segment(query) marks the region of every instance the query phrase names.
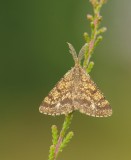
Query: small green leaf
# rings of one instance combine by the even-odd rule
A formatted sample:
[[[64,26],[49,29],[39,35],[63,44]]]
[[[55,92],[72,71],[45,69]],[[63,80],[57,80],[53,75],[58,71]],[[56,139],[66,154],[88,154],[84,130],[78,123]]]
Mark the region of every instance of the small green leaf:
[[[91,21],[93,21],[93,16],[89,14],[87,14],[87,19]]]
[[[88,72],[89,74],[94,66],[94,63],[95,62],[91,61],[88,66],[87,70],[87,74]]]
[[[98,0],[90,0],[91,5],[92,3],[93,8],[96,8],[97,7],[99,3]]]
[[[62,152],[63,148],[65,148],[70,141],[74,135],[75,134],[71,131],[72,132],[69,132],[63,140],[62,145],[61,143],[60,150],[58,151]]]
[[[50,146],[49,155],[49,159],[47,160],[54,160],[55,147],[56,146],[52,145]]]
[[[86,31],[83,35],[86,42],[88,43],[90,40],[90,39],[89,35]]]
[[[100,28],[97,32],[97,36],[98,35],[107,31],[107,28],[105,27]]]
[[[58,140],[58,130],[56,125],[53,125],[52,128],[52,141],[53,145],[56,145]]]
[[[95,42],[95,46],[94,44],[95,48],[97,44],[98,45],[103,39],[104,38],[100,35],[101,36],[98,36]]]
[[[61,133],[60,133],[63,138],[65,134],[68,129],[70,124],[73,117],[73,116],[72,112],[71,114],[68,114],[65,119],[62,129]]]

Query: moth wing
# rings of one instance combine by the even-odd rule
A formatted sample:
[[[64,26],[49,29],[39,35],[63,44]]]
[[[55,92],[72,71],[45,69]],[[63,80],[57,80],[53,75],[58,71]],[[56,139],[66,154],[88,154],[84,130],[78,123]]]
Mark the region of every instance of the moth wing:
[[[112,110],[109,103],[105,98],[101,91],[100,91],[96,85],[91,79],[89,75],[89,73],[88,75],[82,67],[80,70],[80,74],[79,87],[77,87],[77,95],[75,96],[76,98],[74,100],[75,106],[74,104],[75,109],[80,111],[82,113],[86,114],[90,116],[99,117],[107,117],[112,115]]]
[[[64,76],[56,85],[49,93],[47,97],[42,101],[42,103],[39,108],[39,111],[44,114],[53,115],[59,115],[64,114],[66,115],[72,112],[73,110],[72,93],[73,76],[72,73],[73,73],[72,68],[71,70],[67,72]]]

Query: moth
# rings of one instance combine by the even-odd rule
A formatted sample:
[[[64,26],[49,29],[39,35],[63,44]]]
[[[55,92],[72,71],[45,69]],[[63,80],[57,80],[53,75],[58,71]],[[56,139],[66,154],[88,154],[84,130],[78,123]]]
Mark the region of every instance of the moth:
[[[80,112],[90,116],[97,117],[107,117],[112,115],[112,111],[111,107],[109,103],[93,81],[90,76],[80,64],[81,61],[84,55],[87,44],[82,47],[78,55],[78,57],[74,48],[71,44],[68,43],[69,47],[69,51],[72,55],[75,63],[74,67],[66,73],[63,77],[55,86],[49,93],[47,97],[45,97],[41,104],[39,108],[40,113],[56,116],[54,115],[63,115],[61,114],[67,115],[72,112],[76,110],[80,111]]]

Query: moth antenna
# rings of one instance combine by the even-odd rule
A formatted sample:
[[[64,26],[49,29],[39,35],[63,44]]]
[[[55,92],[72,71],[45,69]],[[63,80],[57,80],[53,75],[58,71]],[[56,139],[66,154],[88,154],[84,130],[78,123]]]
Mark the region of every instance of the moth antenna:
[[[82,47],[78,55],[78,61],[80,62],[82,59],[88,48],[88,44],[86,42],[83,47],[82,45]]]
[[[77,62],[78,64],[78,58],[75,50],[72,44],[71,44],[67,42],[68,45],[70,50],[69,51],[72,55],[76,65]]]

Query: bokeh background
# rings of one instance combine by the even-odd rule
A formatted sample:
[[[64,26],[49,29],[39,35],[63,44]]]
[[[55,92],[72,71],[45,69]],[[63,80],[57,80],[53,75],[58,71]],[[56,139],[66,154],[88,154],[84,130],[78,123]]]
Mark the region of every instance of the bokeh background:
[[[51,125],[56,124],[60,129],[65,116],[55,117],[46,116],[39,113],[38,108],[42,100],[48,93],[62,76],[72,67],[74,63],[68,49],[66,42],[72,43],[78,52],[84,42],[82,35],[86,31],[90,31],[89,24],[86,19],[86,14],[92,12],[91,7],[88,0],[62,0],[49,1],[45,0],[0,0],[0,160],[46,160],[48,156],[48,151],[51,144]],[[107,4],[103,8],[102,12],[103,18],[102,26],[107,26],[108,30],[104,35],[104,40],[96,49],[93,58],[95,65],[91,74],[93,80],[94,80],[110,102],[113,109],[113,116],[109,118],[94,118],[75,112],[71,127],[75,134],[71,142],[60,156],[60,160],[68,159],[77,160],[81,159],[92,160],[131,160],[131,28],[131,0],[109,0]]]

